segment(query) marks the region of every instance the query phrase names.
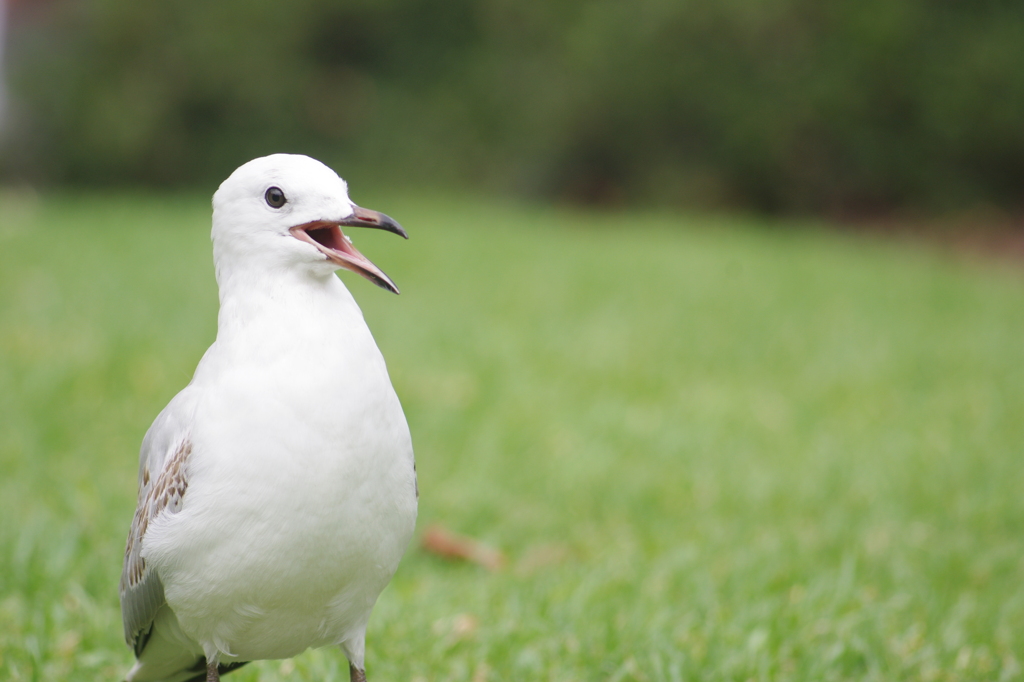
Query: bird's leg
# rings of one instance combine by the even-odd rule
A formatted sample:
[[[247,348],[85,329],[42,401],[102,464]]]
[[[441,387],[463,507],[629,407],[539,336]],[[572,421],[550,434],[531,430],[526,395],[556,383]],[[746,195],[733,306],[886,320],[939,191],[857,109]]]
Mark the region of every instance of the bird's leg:
[[[207,665],[206,682],[220,682],[219,669],[218,661],[208,659]]]
[[[365,670],[357,668],[352,664],[350,662],[350,682],[366,682]]]

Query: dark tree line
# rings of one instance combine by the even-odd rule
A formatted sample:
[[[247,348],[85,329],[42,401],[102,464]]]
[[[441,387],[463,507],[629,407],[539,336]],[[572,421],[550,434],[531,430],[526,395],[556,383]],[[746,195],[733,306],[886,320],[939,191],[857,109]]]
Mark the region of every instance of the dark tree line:
[[[1024,206],[1024,2],[1003,0],[574,0],[535,3],[510,0],[200,1],[64,0],[15,6],[8,62],[14,114],[0,161],[3,175],[41,182],[91,184],[209,185],[251,156],[281,150],[309,152],[344,171],[412,183],[453,183],[529,195],[606,202],[654,202],[690,205],[737,205],[776,211],[871,211],[910,207],[938,210],[986,204],[1017,210]]]

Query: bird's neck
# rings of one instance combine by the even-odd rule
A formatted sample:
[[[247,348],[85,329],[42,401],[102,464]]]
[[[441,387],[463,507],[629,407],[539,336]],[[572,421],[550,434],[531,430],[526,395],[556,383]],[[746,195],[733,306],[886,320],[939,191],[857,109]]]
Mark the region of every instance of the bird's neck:
[[[291,268],[273,272],[235,269],[227,276],[218,271],[220,304],[217,345],[250,346],[256,344],[273,353],[278,345],[300,346],[336,338],[340,330],[365,327],[361,311],[345,286],[333,272],[315,273],[296,268]]]

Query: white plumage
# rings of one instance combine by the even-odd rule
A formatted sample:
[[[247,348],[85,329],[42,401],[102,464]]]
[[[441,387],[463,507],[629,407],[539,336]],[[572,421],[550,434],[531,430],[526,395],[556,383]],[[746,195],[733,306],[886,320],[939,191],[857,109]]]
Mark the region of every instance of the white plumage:
[[[342,266],[398,293],[391,280],[353,248],[340,226],[378,227],[406,236],[388,216],[359,208],[349,200],[345,183],[325,165],[307,157],[279,154],[250,161],[235,171],[215,193],[212,236],[220,303],[217,339],[200,361],[191,383],[159,414],[144,439],[140,457],[138,506],[128,540],[120,591],[126,638],[139,659],[126,678],[131,682],[212,679],[244,661],[291,657],[310,647],[338,645],[349,660],[352,680],[363,680],[364,632],[375,600],[394,573],[413,531],[418,499],[409,430],[382,357],[352,296],[334,272]]]

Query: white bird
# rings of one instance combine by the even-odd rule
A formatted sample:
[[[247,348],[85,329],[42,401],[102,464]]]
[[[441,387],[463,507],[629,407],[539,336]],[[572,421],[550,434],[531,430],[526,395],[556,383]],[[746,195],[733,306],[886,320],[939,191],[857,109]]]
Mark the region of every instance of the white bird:
[[[200,361],[191,382],[159,414],[145,436],[140,453],[138,505],[128,537],[120,593],[126,640],[138,659],[126,677],[128,682],[213,680],[248,661],[292,657],[311,647],[338,645],[349,661],[352,681],[364,681],[364,640],[372,607],[396,569],[414,530],[418,494],[410,432],[382,357],[354,299],[334,271],[344,267],[397,294],[393,281],[354,248],[341,226],[374,227],[407,236],[394,219],[351,203],[345,182],[328,167],[306,156],[278,154],[247,162],[225,180],[213,197],[212,242],[220,302],[217,337]]]

